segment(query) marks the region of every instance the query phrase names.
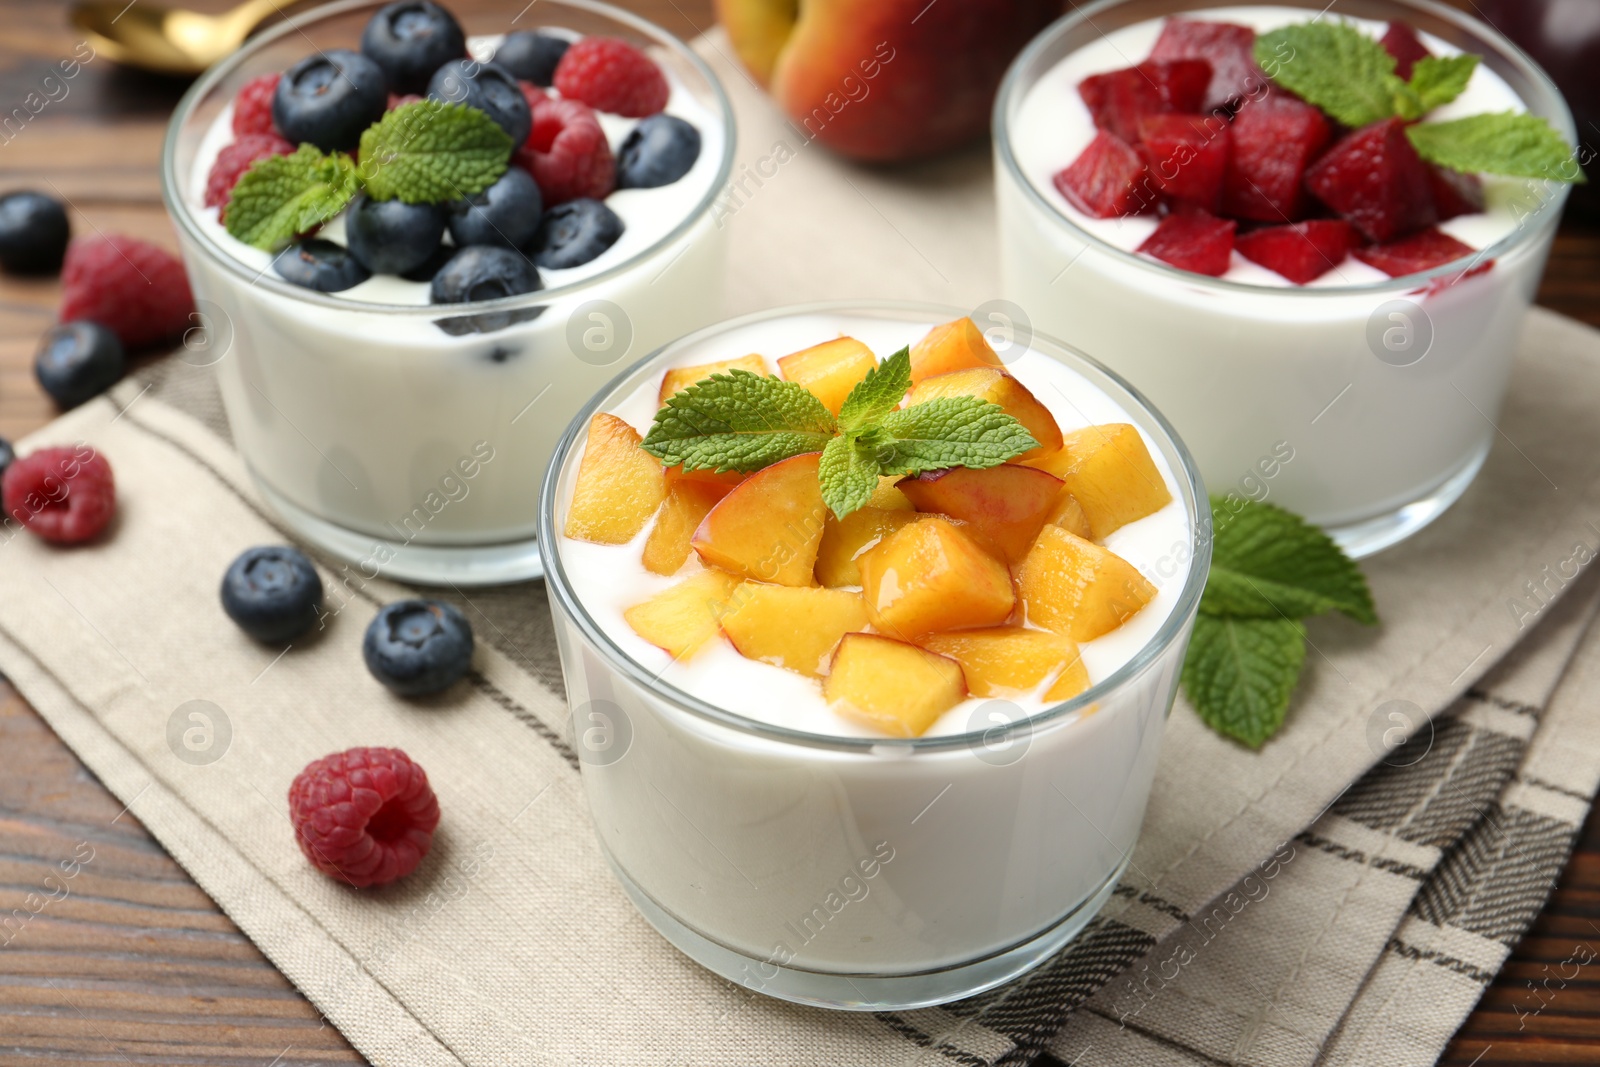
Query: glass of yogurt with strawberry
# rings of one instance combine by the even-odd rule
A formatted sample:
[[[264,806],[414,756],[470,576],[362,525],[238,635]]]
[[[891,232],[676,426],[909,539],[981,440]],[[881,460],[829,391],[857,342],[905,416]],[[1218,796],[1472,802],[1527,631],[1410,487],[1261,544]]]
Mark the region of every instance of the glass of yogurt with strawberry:
[[[546,575],[586,791],[605,856],[640,911],[671,943],[708,968],[755,991],[802,1002],[867,1011],[942,1003],[991,987],[1041,962],[1078,933],[1108,899],[1135,843],[1210,556],[1209,511],[1189,456],[1164,419],[1118,377],[1075,351],[1040,336],[998,354],[971,320],[939,307],[868,304],[811,306],[754,314],[683,337],[621,375],[572,422],[543,487]]]
[[[718,317],[726,234],[712,207],[731,165],[735,131],[728,100],[707,66],[672,35],[628,13],[598,3],[549,1],[513,24],[514,11],[450,10],[429,0],[376,3],[349,0],[312,10],[260,35],[197,82],[177,108],[163,155],[164,196],[177,228],[233,438],[266,500],[299,535],[364,570],[422,582],[483,584],[539,575],[537,489],[561,431],[576,410],[627,360]]]
[[[1059,20],[1018,57],[1002,86],[995,113],[1002,289],[1036,327],[1081,346],[1124,374],[1175,422],[1213,491],[1278,503],[1325,527],[1352,556],[1376,552],[1426,526],[1466,490],[1492,446],[1522,320],[1536,289],[1576,164],[1572,116],[1546,75],[1493,29],[1455,10],[1422,0],[1220,6],[1170,0],[1105,0]]]

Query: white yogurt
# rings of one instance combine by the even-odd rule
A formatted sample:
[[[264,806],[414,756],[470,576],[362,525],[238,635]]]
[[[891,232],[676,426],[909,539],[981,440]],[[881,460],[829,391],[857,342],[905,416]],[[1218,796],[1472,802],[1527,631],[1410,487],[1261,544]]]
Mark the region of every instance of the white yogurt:
[[[624,611],[703,569],[696,555],[672,577],[652,574],[642,565],[641,550],[651,530],[648,525],[632,543],[614,547],[562,537],[561,555],[575,591],[602,628],[629,656],[666,682],[728,711],[797,731],[855,737],[883,735],[834,712],[823,699],[819,683],[789,670],[745,658],[720,634],[689,659],[677,660],[637,635],[624,619]],[[1163,509],[1113,532],[1103,544],[1140,569],[1159,588],[1155,598],[1120,628],[1080,646],[1092,682],[1106,679],[1146,645],[1171,613],[1182,584],[1158,573],[1157,563],[1186,539],[1189,523],[1174,476],[1149,438],[1145,441],[1174,498]],[[775,371],[777,358],[842,335],[856,337],[881,357],[915,342],[927,329],[879,320],[818,315],[785,318],[726,335],[675,362],[682,367],[761,352]],[[1125,409],[1074,370],[1031,350],[1010,361],[1007,367],[1051,412],[1064,433],[1089,425],[1132,422]],[[655,414],[663,368],[609,410],[646,434]],[[990,698],[972,697],[943,714],[926,732],[931,736],[967,732]],[[1037,713],[1047,706],[1037,694],[1016,699],[1013,718]]]

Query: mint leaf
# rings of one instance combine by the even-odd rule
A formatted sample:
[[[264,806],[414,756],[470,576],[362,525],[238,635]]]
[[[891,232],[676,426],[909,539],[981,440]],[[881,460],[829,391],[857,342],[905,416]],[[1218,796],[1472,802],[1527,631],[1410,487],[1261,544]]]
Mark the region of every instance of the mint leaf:
[[[1376,624],[1377,619],[1370,591],[1362,572],[1323,531],[1290,512],[1270,504],[1252,503],[1233,513],[1219,496],[1211,499],[1214,532],[1211,572],[1200,606],[1205,615],[1273,619],[1298,619],[1337,610],[1364,624]]]
[[[1478,55],[1464,53],[1447,57],[1426,56],[1416,61],[1408,84],[1419,100],[1422,109],[1418,116],[1452,101],[1464,91],[1479,62]]]
[[[1462,172],[1478,172],[1577,183],[1586,182],[1572,149],[1544,119],[1525,113],[1505,112],[1474,115],[1455,120],[1408,126],[1407,136],[1422,159]]]
[[[882,474],[912,474],[958,466],[980,469],[999,465],[1039,445],[1029,432],[997,404],[973,396],[941,397],[887,414],[879,425],[883,435],[875,444]]]
[[[749,473],[796,455],[823,450],[836,433],[836,420],[815,396],[798,384],[737,369],[724,374],[716,374],[674,394],[658,412],[640,447],[669,465],[683,464],[686,469],[735,470]]]
[[[1255,47],[1256,60],[1273,81],[1323,110],[1348,127],[1360,127],[1395,115],[1396,82],[1394,58],[1375,40],[1348,23],[1328,21],[1291,24],[1257,36]]]
[[[510,138],[486,113],[459,103],[423,100],[391,110],[361,135],[360,146],[360,174],[369,195],[378,200],[400,199],[408,203],[431,203],[460,199],[481,192],[499,178],[508,167],[513,146]]]
[[[879,466],[869,444],[849,435],[832,438],[823,449],[819,469],[819,479],[824,502],[836,517],[840,518],[866,505],[879,483]]]
[[[272,252],[284,246],[297,235],[311,230],[336,216],[354,196],[358,188],[355,168],[349,157],[341,153],[326,155],[312,145],[303,145],[293,154],[260,158],[239,178],[222,216],[227,233],[247,244]]]
[[[838,417],[841,429],[848,433],[878,422],[897,407],[910,387],[910,370],[909,347],[904,347],[877,365],[855,386],[842,404]]]
[[[1197,617],[1180,677],[1186,695],[1203,721],[1220,733],[1257,749],[1281,727],[1306,657],[1304,625],[1291,619],[1237,619],[1203,615]]]

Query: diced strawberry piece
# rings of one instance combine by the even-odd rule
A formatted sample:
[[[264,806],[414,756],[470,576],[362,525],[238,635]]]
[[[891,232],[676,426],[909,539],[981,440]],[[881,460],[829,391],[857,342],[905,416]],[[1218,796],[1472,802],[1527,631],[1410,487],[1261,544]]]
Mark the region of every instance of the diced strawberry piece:
[[[1156,185],[1170,198],[1185,201],[1215,213],[1220,207],[1223,181],[1230,152],[1231,137],[1228,123],[1219,117],[1169,114],[1144,116],[1140,121],[1141,142],[1138,149]]]
[[[1235,221],[1219,219],[1198,210],[1173,213],[1164,218],[1153,233],[1139,246],[1138,250],[1181,269],[1216,277],[1223,275],[1229,269],[1236,225]]]
[[[1266,78],[1254,59],[1255,31],[1249,27],[1223,22],[1168,18],[1148,58],[1154,60],[1200,59],[1210,63],[1213,74],[1200,108],[1208,112],[1242,98],[1256,86],[1265,84]]]
[[[1305,184],[1322,202],[1352,223],[1367,239],[1383,243],[1434,224],[1437,218],[1427,170],[1405,134],[1405,121],[1392,117],[1347,134],[1305,172]]]
[[[1097,127],[1110,131],[1131,144],[1138,141],[1138,121],[1143,115],[1180,112],[1199,112],[1211,79],[1211,66],[1203,60],[1184,59],[1173,61],[1148,61],[1140,65],[1088,77],[1079,84],[1079,92]]]
[[[1485,210],[1485,197],[1483,183],[1476,174],[1467,173],[1427,164],[1430,185],[1438,219],[1442,221],[1462,215],[1478,213]]]
[[[1101,130],[1072,164],[1056,174],[1053,180],[1056,188],[1074,207],[1097,218],[1108,218],[1143,213],[1153,208],[1160,197],[1153,187],[1144,163],[1137,151],[1117,136]]]
[[[1354,256],[1394,278],[1431,269],[1474,254],[1475,248],[1435,228],[1429,228],[1391,242],[1355,249]]]
[[[1352,225],[1342,219],[1322,219],[1264,228],[1240,235],[1235,239],[1235,247],[1243,257],[1279,274],[1298,285],[1304,285],[1337,266],[1359,242]]]
[[[1320,110],[1291,96],[1274,91],[1248,100],[1238,113],[1231,127],[1232,150],[1223,186],[1222,211],[1231,217],[1279,223],[1295,221],[1305,214],[1302,180],[1308,166],[1331,137],[1329,125]]]
[[[1405,22],[1397,21],[1390,21],[1380,42],[1384,48],[1396,61],[1396,75],[1403,79],[1409,79],[1416,61],[1432,54],[1420,40],[1414,28]]]

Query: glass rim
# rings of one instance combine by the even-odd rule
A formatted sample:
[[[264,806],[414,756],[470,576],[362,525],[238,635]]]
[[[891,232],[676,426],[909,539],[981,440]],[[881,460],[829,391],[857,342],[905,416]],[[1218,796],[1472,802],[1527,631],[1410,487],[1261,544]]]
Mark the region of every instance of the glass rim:
[[[1096,0],[1066,13],[1043,30],[1015,58],[1002,79],[992,114],[994,149],[1001,165],[996,181],[1011,180],[1024,191],[1024,196],[1055,224],[1067,227],[1085,245],[1151,274],[1197,288],[1228,292],[1332,299],[1356,295],[1412,292],[1448,276],[1463,274],[1475,261],[1497,259],[1557,225],[1571,184],[1543,180],[1558,187],[1536,214],[1542,216],[1536,225],[1518,227],[1489,246],[1429,270],[1367,283],[1320,286],[1266,286],[1196,274],[1117,246],[1084,227],[1049,201],[1023,172],[1011,147],[1009,109],[1033,84],[1023,85],[1023,71],[1067,32],[1086,24],[1093,28],[1093,17],[1135,0]],[[1575,122],[1563,95],[1539,64],[1490,24],[1434,0],[1371,0],[1375,5],[1414,10],[1430,14],[1484,40],[1544,95],[1552,126],[1572,144],[1577,143]],[[1304,6],[1308,11],[1318,7],[1318,0],[1272,0],[1268,2],[1231,4],[1220,0],[1215,3],[1195,5],[1196,10],[1222,6]],[[1524,105],[1534,113],[1534,101],[1524,100]],[[1334,10],[1339,0],[1319,10]]]
[[[654,369],[655,362],[670,350],[685,349],[724,332],[775,319],[829,313],[873,316],[890,311],[936,323],[967,316],[968,312],[949,305],[894,300],[847,300],[808,303],[769,309],[718,322],[664,344],[620,372],[586,403],[573,419],[556,446],[542,485],[539,505],[540,547],[553,612],[560,608],[609,667],[676,708],[703,720],[778,743],[868,755],[970,749],[976,744],[991,745],[1071,716],[1118,691],[1154,667],[1158,660],[1186,631],[1196,612],[1208,573],[1212,549],[1210,504],[1196,462],[1168,419],[1125,379],[1080,349],[1032,331],[1028,347],[1060,362],[1108,392],[1136,420],[1143,418],[1164,439],[1166,459],[1179,480],[1180,496],[1189,511],[1189,561],[1177,602],[1154,635],[1117,670],[1079,695],[999,727],[915,738],[853,737],[798,730],[754,719],[718,706],[661,679],[619,647],[584,608],[573,589],[555,543],[558,488],[569,461],[591,418],[623,389]]]
[[[383,0],[336,0],[296,14],[251,38],[241,48],[211,67],[183,94],[167,126],[161,157],[161,183],[164,206],[178,228],[204,255],[253,286],[263,286],[277,295],[342,312],[396,314],[431,320],[443,315],[480,314],[542,306],[598,288],[679,240],[697,226],[717,202],[731,175],[737,144],[737,128],[731,102],[717,75],[685,42],[645,18],[598,0],[545,0],[546,7],[579,9],[623,24],[684,59],[707,83],[726,133],[717,175],[704,196],[671,231],[622,262],[598,274],[557,287],[490,300],[455,304],[394,304],[351,300],[290,284],[266,271],[254,271],[224,248],[198,224],[179,192],[176,160],[178,140],[184,124],[207,94],[232,72],[270,44],[328,18],[382,5]]]

